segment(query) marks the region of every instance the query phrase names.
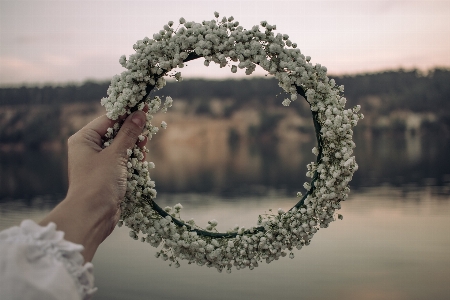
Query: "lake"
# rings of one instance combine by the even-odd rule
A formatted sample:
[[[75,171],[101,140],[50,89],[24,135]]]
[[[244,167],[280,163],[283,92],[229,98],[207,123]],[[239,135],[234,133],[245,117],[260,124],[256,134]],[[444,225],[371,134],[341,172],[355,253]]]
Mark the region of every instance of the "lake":
[[[264,263],[253,270],[233,270],[231,274],[219,273],[214,269],[181,263],[179,270],[154,257],[156,251],[150,245],[129,239],[127,228],[117,228],[100,247],[93,261],[98,291],[94,299],[324,299],[450,299],[450,293],[450,195],[449,139],[431,138],[427,135],[407,136],[374,135],[359,138],[355,152],[360,167],[351,183],[352,191],[339,212],[345,219],[332,222],[329,228],[320,230],[314,237],[310,245],[294,252],[295,259],[285,257],[268,265]],[[170,154],[160,155],[154,150],[154,161],[162,170],[155,169],[154,178],[159,188],[157,202],[163,206],[182,202],[184,218],[194,217],[200,226],[215,217],[219,222],[219,229],[225,230],[237,224],[244,226],[255,225],[258,214],[271,209],[288,209],[296,202],[295,191],[304,181],[305,166],[312,158],[309,143],[296,147],[294,152],[278,148],[266,150],[239,148],[229,152],[230,157],[218,157],[216,161],[226,161],[221,164],[198,162],[195,172],[189,173],[192,163],[177,165],[179,172],[176,180],[168,176],[174,173]],[[5,153],[0,156],[0,230],[15,225],[28,218],[38,221],[63,197],[67,186],[64,154],[34,153]]]

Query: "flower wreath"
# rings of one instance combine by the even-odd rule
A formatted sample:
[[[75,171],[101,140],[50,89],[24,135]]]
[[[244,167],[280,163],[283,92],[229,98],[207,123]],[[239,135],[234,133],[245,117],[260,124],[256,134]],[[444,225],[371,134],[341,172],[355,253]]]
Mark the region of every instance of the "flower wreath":
[[[155,182],[150,179],[149,170],[155,166],[152,162],[143,161],[144,153],[149,150],[136,146],[129,150],[127,191],[121,206],[121,219],[118,225],[131,227],[130,236],[161,248],[155,255],[179,268],[181,260],[217,268],[220,273],[224,268],[230,273],[233,264],[237,270],[248,267],[253,270],[263,259],[268,263],[286,255],[285,249],[290,251],[289,257],[294,258],[293,247],[299,249],[308,244],[319,228],[326,228],[335,218],[335,210],[341,209],[340,202],[346,199],[350,190],[348,186],[353,174],[358,169],[353,153],[352,127],[364,116],[358,113],[360,107],[344,110],[346,99],[341,96],[344,86],[338,86],[326,74],[327,69],[319,64],[311,65],[309,56],[304,56],[286,34],[274,33],[276,26],[262,21],[263,32],[257,24],[247,31],[232,17],[219,19],[219,14],[215,12],[216,19],[200,23],[188,22],[180,17],[178,29],[174,29],[172,20],[150,39],[146,37],[132,46],[136,52],[127,59],[123,55],[118,62],[127,70],[113,77],[107,92],[108,97],[102,99],[101,104],[106,108],[108,118],[115,120],[122,115],[148,107],[146,126],[140,140],[149,139],[158,132],[159,127],[151,124],[153,114],[160,110],[165,111],[172,106],[172,97],[166,97],[164,103],[159,96],[148,97],[153,88],[160,89],[166,85],[165,76],[172,76],[178,81],[182,80],[180,72],[171,72],[175,68],[183,68],[184,63],[204,56],[206,67],[212,61],[224,68],[231,63],[231,72],[236,74],[237,68],[244,69],[249,76],[258,65],[279,80],[279,86],[291,96],[282,102],[286,107],[300,95],[310,104],[318,146],[311,150],[317,156],[317,160],[307,165],[307,176],[313,179],[303,184],[306,194],[296,193],[300,200],[287,213],[280,209],[276,212],[258,216],[257,226],[249,228],[237,227],[224,233],[216,232],[217,221],[210,220],[206,229],[199,228],[193,220],[185,221],[180,218],[181,204],[162,209],[155,201],[156,195]],[[105,135],[103,147],[108,147],[120,129],[121,123],[117,122]],[[168,125],[163,121],[160,126],[165,129]]]

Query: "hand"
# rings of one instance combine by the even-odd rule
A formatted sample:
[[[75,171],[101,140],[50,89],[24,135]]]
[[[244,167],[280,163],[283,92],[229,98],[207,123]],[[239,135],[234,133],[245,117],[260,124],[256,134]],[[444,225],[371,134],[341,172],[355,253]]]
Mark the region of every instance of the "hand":
[[[102,138],[106,133],[108,128],[113,126],[115,122],[104,116],[97,118],[69,138],[68,145],[68,160],[69,188],[66,198],[39,223],[44,226],[50,222],[56,223],[58,230],[64,231],[66,240],[83,245],[85,249],[82,253],[86,262],[91,261],[98,246],[112,232],[120,217],[120,203],[125,195],[127,183],[127,150],[133,147],[142,131],[146,121],[146,115],[140,111],[136,111],[125,120],[119,132],[110,146],[104,149],[101,148]],[[146,140],[137,144],[141,146],[145,145]]]

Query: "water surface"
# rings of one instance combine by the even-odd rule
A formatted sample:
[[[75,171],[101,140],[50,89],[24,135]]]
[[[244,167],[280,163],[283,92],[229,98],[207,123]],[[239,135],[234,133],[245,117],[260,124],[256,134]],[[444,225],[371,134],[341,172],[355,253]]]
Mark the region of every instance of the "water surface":
[[[117,228],[100,247],[94,259],[96,282],[99,290],[94,299],[292,299],[449,299],[450,257],[448,253],[450,246],[450,196],[442,192],[442,187],[404,188],[385,186],[363,189],[351,193],[351,197],[343,203],[340,213],[344,215],[344,220],[333,222],[329,228],[319,230],[308,247],[294,251],[295,259],[285,257],[270,264],[262,263],[254,270],[235,270],[230,274],[218,273],[215,269],[182,263],[179,269],[169,267],[168,263],[154,257],[156,250],[149,245],[129,238],[127,228]],[[258,214],[272,208],[289,208],[297,199],[280,195],[227,198],[197,194],[176,194],[159,196],[159,203],[171,205],[180,202],[184,203],[184,216],[195,218],[199,224],[205,224],[211,218],[216,218],[223,230],[237,223],[246,226],[254,225]],[[29,218],[39,221],[51,208],[53,204],[49,199],[41,198],[27,204],[16,202],[1,203],[0,208],[0,229],[19,224],[22,219]]]
[[[450,299],[450,198],[450,139],[423,133],[394,135],[381,133],[366,134],[355,132],[355,153],[359,167],[351,183],[352,192],[340,211],[345,220],[333,222],[329,228],[320,230],[314,237],[311,244],[299,251],[294,251],[295,259],[283,258],[268,265],[264,263],[254,270],[233,270],[232,274],[220,273],[213,269],[183,263],[180,269],[169,267],[168,263],[154,257],[156,250],[149,245],[130,239],[126,228],[117,228],[100,247],[94,260],[96,283],[99,289],[95,299],[273,299]],[[182,203],[184,219],[194,218],[200,226],[214,218],[219,221],[219,229],[223,231],[238,224],[247,227],[255,225],[258,215],[270,209],[290,209],[297,200],[295,194],[305,182],[306,164],[315,159],[310,150],[314,145],[314,138],[310,142],[266,145],[266,147],[236,145],[220,152],[214,143],[195,143],[165,151],[152,146],[149,157],[158,167],[152,171],[152,178],[156,180],[158,193],[157,202],[162,206]],[[20,153],[0,153],[0,230],[15,225],[28,218],[39,221],[63,198],[67,189],[65,153],[24,152]]]

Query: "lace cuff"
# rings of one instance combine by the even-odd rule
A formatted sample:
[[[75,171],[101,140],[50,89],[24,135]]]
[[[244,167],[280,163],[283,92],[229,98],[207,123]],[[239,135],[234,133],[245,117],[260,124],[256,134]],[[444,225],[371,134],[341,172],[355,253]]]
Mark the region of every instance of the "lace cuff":
[[[16,226],[0,232],[0,263],[2,287],[8,290],[15,300],[18,292],[24,295],[33,295],[33,289],[42,294],[55,299],[62,297],[66,299],[72,299],[61,293],[67,293],[69,289],[75,290],[77,294],[74,298],[89,299],[96,290],[94,286],[93,265],[89,263],[83,264],[84,260],[80,252],[85,248],[81,245],[64,240],[64,232],[56,230],[56,224],[50,223],[44,227],[40,226],[31,220],[23,220],[20,227]],[[11,279],[11,285],[7,285],[7,279]],[[26,291],[27,288],[32,290]]]

